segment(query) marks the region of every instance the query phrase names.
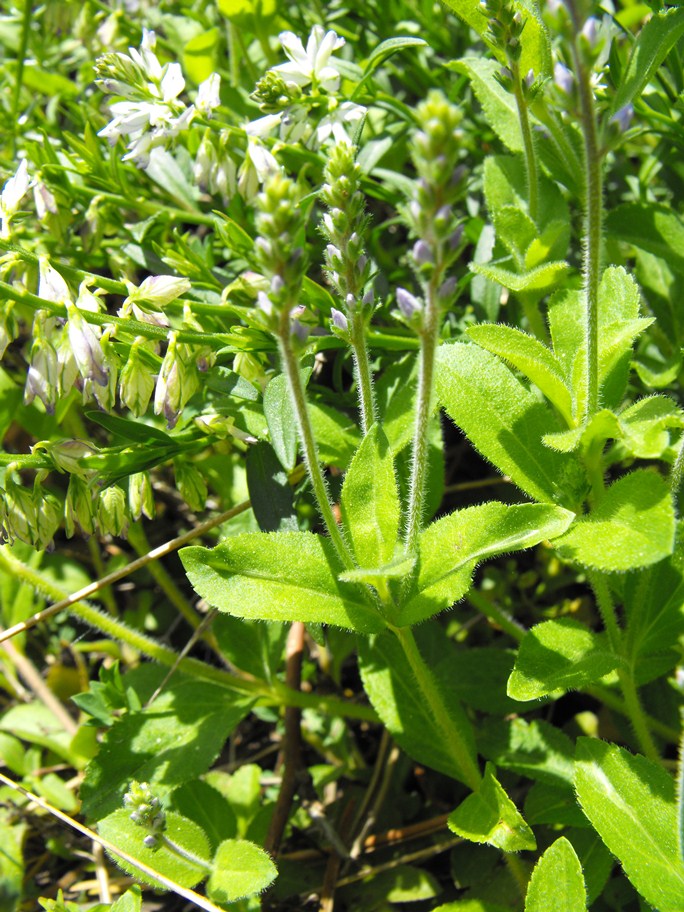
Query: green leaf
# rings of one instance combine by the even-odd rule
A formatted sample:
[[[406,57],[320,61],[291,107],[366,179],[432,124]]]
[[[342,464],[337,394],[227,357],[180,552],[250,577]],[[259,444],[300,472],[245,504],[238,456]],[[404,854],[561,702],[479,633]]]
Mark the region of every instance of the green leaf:
[[[572,741],[559,729],[542,720],[527,721],[519,717],[506,721],[495,719],[487,720],[478,735],[478,745],[480,752],[498,768],[503,767],[526,777],[548,783],[555,786],[572,790],[574,770],[574,746]]]
[[[521,73],[527,73],[531,68],[537,76],[548,74],[550,64],[550,54],[547,33],[536,3],[531,0],[513,0],[513,5],[524,18],[524,25],[521,37],[522,50],[520,60]],[[489,19],[482,12],[478,3],[471,0],[443,0],[448,7],[481,36],[485,37]],[[506,62],[502,51],[492,45],[493,52],[498,52],[502,62]]]
[[[480,346],[507,361],[519,370],[532,381],[558,410],[569,426],[572,422],[572,397],[566,385],[561,365],[547,347],[534,337],[517,329],[499,324],[481,324],[468,328],[468,336]]]
[[[293,493],[286,474],[272,447],[263,440],[249,447],[246,458],[246,476],[252,509],[262,531],[298,530],[298,521],[293,499]]]
[[[623,600],[627,619],[624,641],[626,653],[634,664],[638,676],[641,660],[649,656],[660,655],[669,658],[668,666],[673,668],[680,656],[677,645],[684,634],[684,570],[681,565],[681,557],[673,556],[643,571],[630,573],[625,580]]]
[[[447,744],[442,731],[419,688],[401,645],[393,634],[386,633],[369,641],[361,640],[359,644],[359,668],[365,691],[386,727],[400,747],[415,760],[461,781],[462,772]],[[426,624],[416,629],[416,637],[422,656],[432,671],[437,685],[449,701],[449,714],[469,746],[473,761],[476,755],[471,724],[456,697],[451,681],[456,652],[442,629],[437,624]]]
[[[24,863],[22,847],[28,823],[14,820],[16,812],[3,807],[0,811],[0,844],[3,848],[0,852],[0,912],[15,912],[20,906],[23,895]]]
[[[669,52],[684,32],[684,9],[670,9],[664,12],[653,15],[642,28],[633,46],[630,57],[614,96],[610,111],[614,113],[637,98],[648,84]]]
[[[297,426],[286,378],[284,374],[278,374],[270,380],[264,392],[263,403],[264,414],[267,421],[271,444],[281,464],[286,471],[292,471],[296,463],[297,457]]]
[[[398,538],[400,519],[400,505],[392,455],[387,438],[379,424],[374,424],[368,432],[353,459],[344,479],[340,499],[343,521],[350,537],[357,563],[363,568],[379,568],[390,562],[394,556]]]
[[[528,885],[525,903],[525,912],[586,912],[586,896],[581,864],[570,842],[562,836],[554,842],[544,853],[535,867]]]
[[[163,844],[157,849],[149,849],[143,842],[148,830],[130,820],[130,811],[122,808],[101,820],[97,827],[99,834],[120,849],[183,887],[191,888],[207,877],[210,854],[209,843],[202,829],[191,820],[173,812],[166,812],[166,823],[165,836],[179,847],[197,858],[199,863],[194,863],[172,851]],[[169,889],[111,851],[107,853],[125,871],[141,881],[162,890]]]
[[[623,432],[625,444],[633,455],[645,459],[662,457],[664,451],[670,443],[670,436],[666,428],[681,428],[684,424],[684,413],[671,398],[661,395],[654,395],[640,400],[622,412],[618,418]]]
[[[525,817],[531,826],[542,824],[554,826],[566,826],[587,827],[586,818],[579,807],[573,791],[564,786],[560,787],[553,786],[545,781],[538,781],[533,784],[526,797],[524,807]]]
[[[559,507],[537,504],[507,505],[492,501],[479,506],[457,511],[432,523],[419,537],[419,567],[417,579],[406,602],[402,604],[394,622],[398,626],[412,626],[449,607],[466,593],[471,584],[473,571],[480,561],[500,553],[508,553],[530,547],[561,534],[572,522],[575,515]]]
[[[466,57],[449,64],[449,68],[468,76],[476,97],[482,107],[488,123],[507,147],[513,152],[523,152],[523,144],[517,107],[513,94],[506,91],[495,77],[496,73],[500,71],[500,65],[494,60],[484,57]]]
[[[183,49],[183,69],[195,83],[199,85],[203,81],[208,78],[216,68],[216,63],[220,38],[220,31],[216,28],[212,28],[191,38],[185,45]]]
[[[499,266],[470,262],[469,267],[472,271],[489,279],[516,293],[548,293],[558,282],[562,274],[567,271],[569,267],[565,261],[556,261],[543,264],[523,272],[516,272]]]
[[[268,17],[274,15],[276,11],[276,0],[218,0],[218,7],[221,13],[228,18],[242,24],[247,23],[254,17]]]
[[[570,469],[570,457],[551,451],[542,444],[542,435],[559,429],[557,419],[553,412],[522,384],[497,357],[474,345],[457,343],[441,346],[437,353],[436,382],[437,394],[447,413],[469,438],[475,448],[501,471],[509,475],[516,485],[537,501],[548,502],[573,503],[568,498],[567,474]]]
[[[244,840],[225,840],[218,848],[213,860],[213,870],[207,885],[207,892],[211,899],[221,903],[230,903],[260,893],[268,887],[277,876],[277,870],[268,853],[254,843]]]
[[[581,448],[582,452],[586,453],[593,445],[599,453],[603,448],[603,443],[610,438],[622,438],[622,431],[618,417],[611,410],[602,409],[593,415],[587,424],[557,433],[544,435],[543,440],[545,445],[560,452],[569,453]]]
[[[535,850],[536,841],[533,833],[516,807],[495,777],[493,764],[487,763],[484,777],[478,790],[467,797],[448,818],[448,826],[453,832],[472,842],[490,844],[506,852],[517,852],[523,850]]]
[[[536,699],[560,691],[578,689],[603,677],[619,666],[621,660],[607,646],[604,635],[594,633],[579,623],[568,618],[543,622],[536,625],[527,633],[521,642],[514,669],[509,680],[508,693],[512,698],[523,701]]]
[[[577,813],[583,817],[585,822],[581,828],[572,827],[566,830],[565,835],[572,845],[580,861],[583,872],[587,895],[587,902],[589,906],[601,895],[615,867],[614,859],[595,830],[586,826],[586,819],[577,804]]]
[[[344,470],[349,464],[360,443],[360,433],[354,421],[342,413],[328,406],[318,403],[310,403],[310,413],[312,425],[319,449],[319,455],[322,462],[327,465],[333,465]]]
[[[224,840],[232,838],[237,834],[237,822],[235,813],[229,802],[217,789],[200,779],[194,779],[186,782],[172,792],[167,803],[169,809],[190,818],[202,828],[209,841],[212,851]]]
[[[627,203],[610,210],[606,215],[605,228],[609,235],[664,259],[680,272],[684,266],[684,223],[679,215],[669,207],[657,204]]]
[[[577,745],[575,786],[582,808],[610,851],[618,858],[628,878],[647,902],[662,912],[681,912],[684,893],[684,864],[678,850],[675,786],[672,777],[659,765],[616,746],[595,739],[579,738]]]
[[[98,819],[121,805],[122,797],[131,780],[149,782],[160,797],[185,782],[205,772],[222,749],[228,736],[249,711],[253,701],[211,682],[187,679],[177,672],[149,708],[138,712],[130,711],[107,732],[98,755],[88,765],[80,793],[84,812],[88,817]],[[165,670],[159,669],[158,684],[164,676]]]
[[[234,616],[262,620],[319,622],[353,629],[363,633],[379,632],[384,626],[380,615],[358,587],[338,582],[337,575],[341,571],[331,541],[307,532],[280,532],[276,533],[250,533],[234,536],[212,549],[195,546],[180,550],[180,555],[190,582],[197,593],[215,607]]]
[[[427,42],[423,39],[418,37],[402,36],[398,36],[383,41],[375,47],[369,56],[365,64],[363,72],[363,77],[364,81],[386,60],[391,56],[399,51],[411,47],[422,47],[427,46]]]
[[[577,519],[567,532],[554,542],[560,557],[606,571],[624,571],[656,563],[671,553],[674,546],[675,516],[669,485],[661,476],[649,470],[637,470],[617,480],[607,489],[597,507],[588,516]]]

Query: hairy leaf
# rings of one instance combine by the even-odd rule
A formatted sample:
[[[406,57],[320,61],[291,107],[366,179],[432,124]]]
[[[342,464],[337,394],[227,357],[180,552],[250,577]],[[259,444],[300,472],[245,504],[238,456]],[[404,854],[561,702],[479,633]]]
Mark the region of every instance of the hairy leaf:
[[[535,850],[536,841],[533,833],[516,807],[494,775],[494,765],[487,763],[485,774],[479,789],[465,799],[462,803],[448,818],[448,825],[451,830],[464,838],[477,843],[487,843],[508,852],[516,852],[522,850]]]
[[[223,903],[231,903],[248,896],[260,893],[268,887],[277,876],[277,870],[269,854],[263,849],[251,842],[244,840],[229,839],[220,844],[213,860],[213,870],[207,885],[207,893],[213,900]]]
[[[540,504],[506,505],[493,501],[479,506],[457,511],[432,523],[419,537],[419,566],[417,579],[406,602],[402,604],[395,620],[397,627],[417,624],[450,606],[464,595],[470,587],[474,569],[480,561],[500,553],[507,553],[533,546],[561,534],[572,522],[575,515],[561,508]]]
[[[572,619],[565,618],[543,622],[534,626],[525,636],[521,642],[514,669],[509,680],[508,695],[519,700],[532,700],[555,692],[576,689],[600,679],[618,667],[620,660],[607,646],[602,635],[594,633]]]
[[[674,545],[675,517],[669,486],[661,476],[649,470],[637,470],[621,478],[608,488],[598,505],[588,516],[579,518],[566,533],[556,540],[555,545],[561,557],[591,567],[607,571],[623,571],[656,563],[671,553]]]
[[[586,908],[586,896],[581,864],[570,842],[562,836],[554,842],[544,853],[534,869],[528,886],[525,903],[525,912],[583,912]]]
[[[195,546],[182,549],[180,555],[190,581],[196,592],[213,606],[234,616],[261,620],[318,622],[350,628],[363,633],[379,632],[384,626],[379,613],[360,587],[338,582],[337,575],[341,569],[330,541],[308,532],[280,532],[276,533],[250,533],[234,536],[212,549]]]
[[[585,813],[609,849],[620,861],[629,879],[644,898],[661,912],[681,912],[684,889],[684,864],[678,850],[676,801],[674,780],[661,766],[616,746],[594,739],[580,738],[577,745],[575,785],[578,797]]]

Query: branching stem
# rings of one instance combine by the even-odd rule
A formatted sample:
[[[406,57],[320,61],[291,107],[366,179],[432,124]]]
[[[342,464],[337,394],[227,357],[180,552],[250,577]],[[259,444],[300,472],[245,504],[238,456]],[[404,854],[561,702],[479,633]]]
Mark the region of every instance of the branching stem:
[[[514,93],[518,112],[524,151],[527,181],[528,197],[528,209],[530,218],[536,223],[538,215],[539,183],[534,137],[531,129],[528,106],[523,93],[519,65],[516,63],[511,65]]]
[[[367,327],[363,314],[357,310],[353,313],[350,324],[352,351],[354,366],[354,373],[358,391],[362,433],[366,434],[376,419],[377,415],[372,376],[370,367],[367,344]]]

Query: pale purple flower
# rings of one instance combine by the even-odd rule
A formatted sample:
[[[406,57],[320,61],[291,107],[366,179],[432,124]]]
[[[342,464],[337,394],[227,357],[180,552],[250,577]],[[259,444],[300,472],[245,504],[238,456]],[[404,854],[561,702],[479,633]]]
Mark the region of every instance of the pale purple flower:
[[[572,94],[574,86],[574,75],[566,66],[559,61],[557,61],[554,66],[554,83],[564,94],[568,95]]]
[[[39,256],[39,275],[38,296],[48,301],[62,304],[71,303],[71,294],[67,285],[64,279],[50,264],[46,256]]]
[[[159,275],[157,276],[147,276],[138,288],[130,282],[126,282],[129,293],[123,304],[124,309],[128,304],[140,301],[162,308],[190,290],[191,286],[189,279],[170,275]]]
[[[348,324],[347,317],[339,310],[333,307],[331,309],[332,325],[338,330],[342,332],[348,332]]]
[[[422,310],[422,302],[407,290],[399,286],[396,292],[396,298],[398,306],[405,319],[411,320],[415,314]]]

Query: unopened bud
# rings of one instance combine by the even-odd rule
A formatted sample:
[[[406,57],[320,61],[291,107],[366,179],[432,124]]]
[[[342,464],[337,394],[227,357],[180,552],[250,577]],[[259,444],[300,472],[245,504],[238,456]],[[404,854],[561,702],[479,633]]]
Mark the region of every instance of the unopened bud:
[[[396,299],[400,310],[405,319],[410,320],[418,313],[422,310],[422,304],[414,295],[404,288],[398,287],[396,293]]]
[[[631,123],[633,117],[634,111],[632,104],[631,103],[620,108],[611,118],[609,123],[614,124],[622,134],[627,131]]]
[[[125,537],[128,525],[128,520],[126,514],[126,498],[122,489],[116,485],[111,485],[101,492],[98,508],[98,523],[102,534],[107,534]]]
[[[348,333],[348,321],[345,315],[339,310],[335,308],[331,308],[331,314],[333,327],[342,333]]]
[[[129,476],[128,483],[128,500],[130,513],[133,520],[139,520],[143,514],[149,519],[153,518],[155,514],[155,509],[154,496],[148,473],[144,472],[139,472]]]
[[[85,535],[92,535],[95,530],[95,507],[92,491],[85,480],[73,473],[69,480],[65,505],[65,528],[68,538],[72,538],[78,526]]]
[[[182,458],[174,459],[174,470],[177,487],[181,495],[191,509],[198,512],[205,509],[208,491],[203,477],[199,471],[193,464]]]
[[[432,264],[434,261],[433,253],[429,244],[423,239],[419,239],[414,245],[412,251],[412,255],[415,262],[419,265]]]
[[[573,94],[574,84],[574,75],[566,66],[559,61],[557,61],[554,66],[554,83],[564,94],[569,95]]]
[[[137,340],[131,347],[128,358],[121,372],[119,388],[119,396],[122,404],[128,408],[137,417],[141,417],[146,411],[155,386],[155,382],[152,372],[143,362],[140,354],[140,350],[144,343]]]

